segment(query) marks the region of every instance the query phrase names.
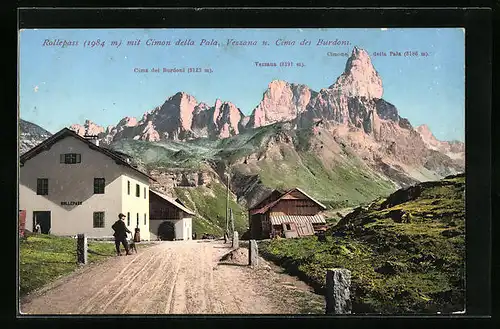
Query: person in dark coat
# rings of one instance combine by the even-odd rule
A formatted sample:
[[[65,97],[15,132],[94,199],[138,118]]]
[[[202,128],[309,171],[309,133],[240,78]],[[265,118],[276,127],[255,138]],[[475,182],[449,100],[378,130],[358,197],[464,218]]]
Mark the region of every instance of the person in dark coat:
[[[124,222],[125,215],[121,213],[118,216],[119,219],[112,225],[112,229],[114,230],[114,234],[116,251],[118,256],[121,256],[120,246],[120,242],[124,247],[126,251],[126,255],[132,255],[129,251],[129,246],[127,240],[127,233],[131,233],[131,232],[126,226]]]
[[[135,232],[133,240],[135,242],[141,242],[140,233],[140,228],[136,227],[138,228],[135,228]]]

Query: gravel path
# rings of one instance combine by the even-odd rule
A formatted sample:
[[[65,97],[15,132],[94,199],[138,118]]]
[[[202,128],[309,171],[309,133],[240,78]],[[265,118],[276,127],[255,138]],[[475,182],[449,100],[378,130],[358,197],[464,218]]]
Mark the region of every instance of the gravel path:
[[[322,297],[311,292],[309,287],[296,279],[281,273],[274,267],[261,260],[261,266],[253,269],[246,265],[248,260],[247,248],[240,248],[231,261],[220,262],[221,257],[231,251],[223,242],[198,240],[194,241],[164,242],[139,250],[138,254],[112,258],[99,264],[89,265],[69,276],[59,280],[43,291],[35,294],[24,301],[20,307],[22,314],[269,314],[298,314],[305,303],[315,303],[316,309],[321,309]]]

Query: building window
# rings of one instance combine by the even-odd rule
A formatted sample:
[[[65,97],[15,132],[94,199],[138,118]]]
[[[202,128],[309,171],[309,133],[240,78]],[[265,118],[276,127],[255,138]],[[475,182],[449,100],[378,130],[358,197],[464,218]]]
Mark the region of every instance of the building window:
[[[104,220],[104,212],[94,212],[93,215],[93,227],[96,228],[103,228],[105,227]]]
[[[146,199],[146,193],[147,195],[146,191],[146,187],[144,187],[144,199]]]
[[[81,154],[72,153],[68,153],[66,154],[61,154],[60,157],[60,163],[69,164],[74,164],[81,163]]]
[[[146,227],[147,223],[146,212],[144,215],[144,224]]]
[[[48,195],[48,179],[46,178],[38,178],[37,181],[37,195]]]
[[[140,188],[139,184],[136,184],[136,197],[140,197]]]
[[[94,178],[94,194],[104,194],[105,192],[105,178]]]
[[[171,219],[179,219],[178,216],[178,212],[174,209],[171,207],[161,207],[163,208],[158,208],[154,209],[154,213],[152,217],[152,218]]]
[[[130,226],[130,212],[128,212],[127,215],[127,226]]]
[[[130,181],[127,181],[127,192],[129,196],[130,194]]]
[[[291,230],[291,228],[290,224],[285,224],[286,228],[286,230]]]
[[[139,227],[139,215],[137,212],[136,221],[136,227]]]

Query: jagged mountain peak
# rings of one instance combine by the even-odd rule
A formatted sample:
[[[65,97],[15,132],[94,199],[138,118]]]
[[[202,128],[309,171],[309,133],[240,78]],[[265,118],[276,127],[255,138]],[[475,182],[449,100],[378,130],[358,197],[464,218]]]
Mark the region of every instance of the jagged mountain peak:
[[[82,136],[87,135],[98,135],[104,133],[107,129],[99,125],[88,119],[86,119],[83,125],[77,124],[72,124],[69,128],[77,133]]]
[[[165,101],[168,102],[183,102],[181,101],[196,102],[197,104],[197,101],[195,97],[188,93],[183,91],[178,91],[178,92],[171,96]]]
[[[136,126],[138,124],[138,120],[134,117],[125,116],[121,121],[120,121],[118,125],[127,126]]]
[[[449,156],[449,157],[454,159],[459,158],[463,158],[465,155],[465,143],[458,141],[442,141],[436,138],[427,124],[423,124],[416,127],[415,129],[419,134],[421,138],[428,148],[432,150],[436,150]]]
[[[352,50],[351,54],[346,63],[344,73],[349,73],[359,68],[375,70],[370,57],[367,51],[356,46]]]
[[[269,125],[281,121],[288,121],[296,119],[299,114],[305,112],[310,101],[314,93],[307,85],[291,83],[283,80],[274,80],[269,83],[268,87],[264,93],[261,101],[253,111],[247,127],[252,128]]]
[[[415,129],[418,132],[422,135],[425,135],[431,137],[431,136],[434,137],[434,136],[429,127],[427,124],[421,124],[423,125],[416,126]]]
[[[354,47],[350,57],[348,59],[343,73],[331,87],[329,88],[334,90],[340,94],[352,97],[364,97],[368,99],[378,99],[382,98],[383,92],[382,80],[372,63],[371,59],[367,51],[358,47]]]

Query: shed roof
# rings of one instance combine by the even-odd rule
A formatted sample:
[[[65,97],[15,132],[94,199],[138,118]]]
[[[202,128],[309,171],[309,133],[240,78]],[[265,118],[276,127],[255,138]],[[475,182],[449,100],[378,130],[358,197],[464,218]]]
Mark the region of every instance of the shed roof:
[[[272,225],[279,225],[285,223],[290,223],[304,224],[308,223],[317,224],[322,224],[326,223],[326,222],[325,218],[321,215],[317,214],[319,215],[309,216],[301,215],[297,216],[289,215],[270,215],[270,220]]]
[[[252,215],[257,214],[261,214],[265,213],[270,209],[273,207],[286,196],[293,192],[294,191],[298,191],[315,203],[323,209],[326,209],[326,206],[325,206],[318,201],[313,198],[309,195],[299,188],[295,188],[291,189],[281,195],[278,199],[259,208],[250,210],[250,214]]]
[[[86,143],[90,148],[103,154],[115,160],[119,164],[129,168],[142,175],[156,182],[156,179],[141,171],[136,168],[127,162],[123,157],[118,155],[116,151],[112,151],[106,148],[101,147],[96,145],[92,142],[73,131],[67,128],[64,128],[48,138],[36,146],[21,155],[20,160],[21,164],[24,164],[25,162],[39,154],[41,152],[49,149],[53,145],[66,137],[73,137],[82,142]]]
[[[188,214],[193,215],[195,215],[195,212],[187,208],[179,203],[174,199],[159,192],[154,190],[150,189],[150,193],[152,193],[156,195],[162,199],[168,202],[177,208],[183,211]]]
[[[265,197],[263,197],[257,202],[253,204],[254,205],[250,207],[249,210],[253,210],[262,207],[258,207],[267,199],[270,198],[273,194],[278,193],[280,194],[280,196],[286,192],[278,190],[279,189],[273,189],[275,190],[267,191],[269,192],[265,194]]]
[[[115,150],[109,148],[105,148],[108,150],[113,153],[114,153],[119,156],[126,158],[133,158],[132,156],[123,152]]]
[[[300,188],[296,187],[297,188],[292,189],[286,193],[288,194],[296,190],[303,194],[318,205],[325,210],[327,209],[327,207],[312,197]]]

